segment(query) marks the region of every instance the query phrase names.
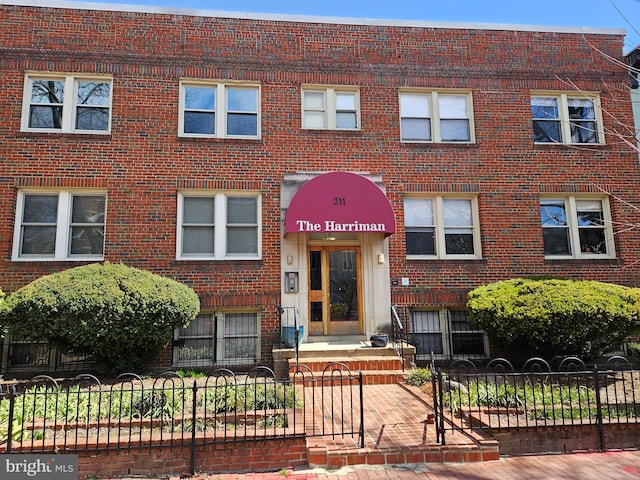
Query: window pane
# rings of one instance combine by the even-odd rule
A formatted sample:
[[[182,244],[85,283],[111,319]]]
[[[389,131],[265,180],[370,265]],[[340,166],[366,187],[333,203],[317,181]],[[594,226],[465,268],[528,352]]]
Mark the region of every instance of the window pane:
[[[77,101],[77,105],[108,106],[110,102],[110,94],[111,84],[107,82],[88,82],[78,81]]]
[[[304,109],[324,110],[324,92],[312,92],[304,91]]]
[[[560,121],[548,121],[534,120],[533,123],[534,138],[534,142],[549,142],[556,143],[561,141]]]
[[[225,313],[224,337],[238,335],[257,335],[257,321],[255,313]]]
[[[544,254],[547,255],[570,255],[571,252],[568,228],[543,228]]]
[[[471,203],[471,200],[465,199],[443,199],[444,221],[444,226],[473,226]]]
[[[338,112],[336,115],[336,128],[341,129],[353,129],[357,128],[357,117],[356,113],[350,112]]]
[[[182,245],[182,253],[186,255],[191,254],[197,254],[210,256],[214,256],[214,227],[211,226],[207,227],[203,226],[199,227],[191,226],[184,226],[182,232],[183,232]]]
[[[574,143],[598,143],[597,128],[595,118],[595,110],[593,102],[588,99],[571,98],[567,100],[571,134],[571,141]]]
[[[406,255],[436,255],[435,246],[435,230],[432,228],[418,229],[412,228],[411,230],[407,229],[405,234],[406,240]]]
[[[184,197],[183,202],[183,223],[188,224],[206,224],[210,225],[214,224],[214,198],[208,197]]]
[[[195,112],[184,112],[184,133],[206,134],[215,135],[215,113]]]
[[[571,139],[573,143],[597,143],[598,139],[596,123],[592,121],[585,121],[579,122],[571,121],[570,124],[571,135]]]
[[[62,106],[37,106],[33,105],[30,107],[29,124],[29,128],[55,128],[60,129],[62,125]]]
[[[567,220],[565,208],[565,204],[563,200],[543,200],[540,202],[542,225],[545,226],[567,226]]]
[[[433,199],[417,198],[406,198],[404,201],[405,226],[434,226],[433,205]]]
[[[69,253],[73,255],[102,255],[104,246],[104,227],[102,226],[73,226],[71,229],[71,243]]]
[[[237,88],[227,87],[227,111],[232,112],[248,112],[257,113],[257,89]]]
[[[232,254],[257,254],[257,227],[227,227],[227,253]]]
[[[211,111],[215,110],[215,87],[197,87],[193,86],[184,88],[184,98],[185,108],[191,110],[207,110]]]
[[[440,119],[468,119],[467,106],[467,97],[462,95],[453,96],[451,95],[440,95],[438,99],[440,115]]]
[[[401,139],[405,141],[432,141],[431,132],[431,121],[428,119],[413,119],[403,118],[401,121]]]
[[[22,236],[21,255],[52,255],[55,253],[56,233],[56,227],[24,226],[22,230]]]
[[[229,113],[227,116],[227,135],[257,136],[257,115],[253,114],[239,114]]]
[[[569,118],[572,120],[576,119],[589,120],[595,119],[595,112],[594,105],[592,101],[588,99],[579,99],[571,98],[567,100],[569,114]]]
[[[213,321],[209,315],[204,315],[198,314],[194,320],[192,320],[188,326],[178,331],[178,338],[193,337],[212,337],[213,333]]]
[[[400,103],[401,117],[405,118],[409,117],[416,118],[426,118],[430,117],[429,96],[427,95],[416,95],[404,94],[400,96]]]
[[[440,120],[441,140],[444,141],[470,141],[470,129],[468,120]]]
[[[416,348],[416,355],[423,356],[433,354],[444,354],[442,338],[442,333],[415,333],[411,336],[413,337],[413,342]]]
[[[450,233],[449,229],[445,233],[445,246],[447,254],[466,254],[470,255],[474,254],[473,235],[471,230],[465,233],[459,232],[454,232]]]
[[[559,120],[559,112],[557,98],[535,97],[531,99],[532,118],[544,120]]]
[[[324,112],[307,111],[304,115],[304,127],[314,129],[322,129],[326,128],[325,123],[325,116]]]
[[[257,224],[257,199],[254,197],[229,197],[227,200],[227,224]]]
[[[64,80],[32,80],[31,103],[62,104],[64,96]]]
[[[342,111],[346,110],[355,111],[356,109],[356,97],[355,93],[336,93],[336,110],[342,110]]]
[[[483,339],[484,335],[481,333],[454,333],[451,335],[452,347],[452,355],[484,355],[484,344]]]
[[[58,200],[58,195],[24,195],[23,219],[23,223],[51,223],[55,224],[57,222]]]
[[[577,200],[576,204],[578,219],[578,226],[603,226],[604,224],[603,210],[601,201],[597,200],[592,201],[586,200]]]
[[[106,131],[109,127],[109,108],[83,107],[78,107],[76,111],[76,123],[75,128],[78,130],[87,130]]]
[[[414,344],[416,345],[416,354],[421,355],[428,355],[432,353],[437,354],[443,354],[444,352],[439,316],[439,312],[435,311],[416,311],[412,313],[412,327]]]

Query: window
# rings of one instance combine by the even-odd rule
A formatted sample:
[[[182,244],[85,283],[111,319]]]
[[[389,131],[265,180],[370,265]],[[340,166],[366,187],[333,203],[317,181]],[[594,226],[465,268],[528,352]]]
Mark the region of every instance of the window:
[[[308,129],[353,130],[360,128],[359,115],[359,95],[358,91],[343,90],[332,88],[316,88],[310,87],[302,89],[303,128]]]
[[[111,101],[112,79],[99,77],[82,77],[58,75],[27,75],[25,82],[25,89],[22,118],[22,131],[36,131],[74,133],[109,133],[111,120]]]
[[[404,201],[406,252],[408,258],[480,258],[480,245],[476,198],[453,198],[438,196],[430,198],[407,197]]]
[[[205,82],[199,83],[193,82],[184,82],[180,84],[179,119],[179,135],[194,137],[245,138],[259,138],[260,134],[259,108],[260,90],[258,85],[232,84]]]
[[[564,198],[541,198],[540,203],[540,208],[545,256],[553,257],[582,258],[615,257],[614,250],[612,225],[607,198],[594,198],[575,196],[569,196]]]
[[[400,92],[400,116],[401,140],[405,142],[474,142],[473,137],[471,97],[470,93],[462,92]]]
[[[13,256],[13,260],[80,260],[85,259],[95,260],[103,258],[105,231],[106,196],[102,193],[76,192],[63,191],[61,192],[20,192],[18,196]]]
[[[601,123],[600,118],[599,97],[587,98],[583,96],[573,96],[566,94],[560,94],[544,93],[531,96],[531,107],[534,139],[535,143],[554,143],[577,144],[602,143],[604,138],[600,128]]]
[[[174,331],[173,365],[183,367],[203,367],[219,365],[250,365],[257,364],[260,358],[259,325],[258,314],[253,312],[236,313],[232,312],[220,312],[213,314],[200,314],[185,328]]]
[[[437,358],[485,358],[489,350],[487,337],[484,332],[474,329],[470,326],[466,311],[448,310],[412,310],[411,315],[413,344],[416,345],[416,360],[429,360],[432,354]]]
[[[179,195],[178,218],[177,259],[258,259],[261,255],[261,228],[260,197],[256,195],[215,193],[185,193]]]

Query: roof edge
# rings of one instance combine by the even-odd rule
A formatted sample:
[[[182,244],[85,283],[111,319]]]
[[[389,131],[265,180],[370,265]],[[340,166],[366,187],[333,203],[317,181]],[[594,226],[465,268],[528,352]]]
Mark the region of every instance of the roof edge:
[[[555,33],[626,35],[627,31],[623,28],[613,28],[585,27],[529,25],[472,22],[457,22],[389,19],[337,17],[287,14],[258,13],[165,7],[109,3],[80,2],[63,0],[0,0],[0,5],[13,6],[38,7],[103,11],[112,11],[206,17],[305,23],[317,23],[374,26],[480,30],[529,31]]]

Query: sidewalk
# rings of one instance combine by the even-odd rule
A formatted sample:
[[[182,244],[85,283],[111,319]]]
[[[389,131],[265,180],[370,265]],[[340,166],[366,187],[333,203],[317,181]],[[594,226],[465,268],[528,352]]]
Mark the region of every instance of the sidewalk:
[[[316,469],[304,470],[289,470],[269,473],[223,474],[197,475],[190,480],[366,480],[370,479],[407,480],[550,480],[615,480],[640,479],[640,450],[599,453],[583,453],[577,454],[510,457],[491,462],[434,464],[386,465],[361,465],[341,468],[337,470]],[[177,476],[169,480],[178,480]]]

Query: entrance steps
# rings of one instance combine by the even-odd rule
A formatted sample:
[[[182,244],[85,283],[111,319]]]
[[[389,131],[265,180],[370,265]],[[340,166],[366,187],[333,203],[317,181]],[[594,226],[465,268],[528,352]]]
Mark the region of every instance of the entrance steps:
[[[338,337],[338,339],[323,337],[321,341],[316,341],[310,336],[310,341],[300,345],[296,359],[295,349],[287,349],[291,352],[278,352],[279,356],[286,356],[280,360],[280,370],[290,370],[297,363],[306,366],[314,376],[331,375],[331,371],[337,368],[342,369],[347,368],[354,376],[362,371],[363,385],[385,385],[401,383],[404,379],[408,365],[413,365],[414,347],[404,344],[404,350],[396,350],[396,345],[390,342],[386,347],[372,347],[370,343],[360,338],[348,338]],[[274,349],[274,356],[277,370],[278,360]],[[404,359],[399,356],[399,351],[404,351]],[[284,376],[288,375],[283,371]]]

